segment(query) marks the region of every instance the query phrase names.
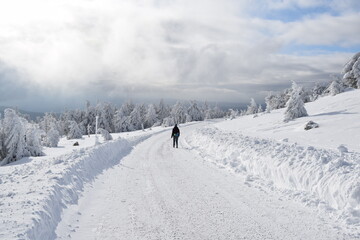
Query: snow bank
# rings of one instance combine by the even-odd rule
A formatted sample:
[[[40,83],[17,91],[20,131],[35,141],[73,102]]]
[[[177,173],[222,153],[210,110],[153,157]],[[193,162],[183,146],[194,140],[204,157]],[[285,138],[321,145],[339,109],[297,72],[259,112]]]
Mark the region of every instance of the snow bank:
[[[186,140],[190,146],[195,147],[205,159],[214,162],[222,167],[228,168],[247,176],[245,180],[249,182],[259,178],[266,181],[270,187],[274,187],[294,196],[301,197],[301,200],[309,204],[318,206],[324,209],[331,211],[336,210],[340,219],[345,220],[347,224],[360,225],[360,184],[359,180],[360,172],[360,154],[353,152],[342,152],[317,148],[310,146],[305,147],[294,143],[281,142],[274,140],[245,136],[237,132],[231,131],[221,130],[215,127],[207,127],[196,130],[196,133],[190,136]]]
[[[0,239],[56,239],[55,230],[58,223],[61,219],[62,210],[71,204],[76,204],[84,187],[84,184],[93,180],[105,169],[109,168],[119,163],[121,159],[131,151],[133,146],[154,134],[156,131],[149,133],[144,132],[138,135],[126,135],[127,139],[122,138],[95,146],[72,150],[69,154],[62,155],[33,158],[24,159],[11,165],[0,168],[0,213],[2,222],[0,225]],[[66,151],[66,146],[62,151]]]

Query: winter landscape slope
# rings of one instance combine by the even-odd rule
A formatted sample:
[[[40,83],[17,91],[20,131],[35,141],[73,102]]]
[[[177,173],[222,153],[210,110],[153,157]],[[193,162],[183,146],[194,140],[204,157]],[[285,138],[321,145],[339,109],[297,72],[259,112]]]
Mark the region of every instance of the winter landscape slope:
[[[309,115],[286,123],[283,122],[285,109],[279,109],[267,114],[259,114],[256,118],[252,115],[241,117],[233,120],[223,121],[202,129],[198,129],[196,133],[187,139],[189,144],[196,147],[202,156],[223,168],[227,168],[245,176],[247,182],[257,182],[265,187],[280,191],[291,198],[295,198],[311,206],[315,206],[321,211],[327,212],[344,225],[351,232],[359,235],[360,217],[360,105],[360,90],[350,90],[339,95],[323,97],[316,101],[305,105]],[[319,124],[319,128],[304,130],[305,124],[311,120]]]
[[[336,229],[341,232],[346,232],[348,239],[360,238],[360,147],[358,142],[360,135],[360,90],[353,90],[334,96],[323,97],[316,101],[305,104],[309,116],[283,123],[284,108],[255,116],[250,115],[231,120],[209,122],[192,126],[194,130],[182,136],[182,146],[189,156],[196,153],[203,160],[213,163],[223,169],[228,169],[240,177],[247,185],[271,192],[290,201],[301,202],[334,220]],[[94,136],[81,138],[79,147],[72,146],[74,140],[63,139],[57,148],[45,148],[46,156],[26,158],[0,168],[0,239],[56,239],[55,229],[62,217],[63,210],[71,205],[77,204],[85,185],[95,181],[104,170],[121,164],[122,158],[131,152],[134,146],[146,139],[154,136],[158,133],[172,129],[159,127],[150,130],[114,135],[114,140],[94,146]],[[319,128],[304,131],[304,125],[311,120],[319,124]]]

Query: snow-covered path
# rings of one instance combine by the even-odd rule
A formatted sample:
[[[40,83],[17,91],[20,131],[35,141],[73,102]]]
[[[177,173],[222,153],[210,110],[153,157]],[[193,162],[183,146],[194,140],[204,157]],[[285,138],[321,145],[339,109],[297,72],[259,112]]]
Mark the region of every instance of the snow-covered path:
[[[116,166],[105,171],[92,184],[87,186],[78,204],[64,211],[62,219],[56,231],[58,239],[217,239],[345,239],[331,224],[330,220],[326,220],[311,208],[304,206],[300,203],[287,200],[282,198],[272,191],[268,191],[250,186],[239,177],[204,160],[185,141],[186,135],[206,123],[200,123],[181,128],[182,133],[179,149],[173,149],[171,145],[170,132],[160,133],[153,136],[136,146],[134,150]]]

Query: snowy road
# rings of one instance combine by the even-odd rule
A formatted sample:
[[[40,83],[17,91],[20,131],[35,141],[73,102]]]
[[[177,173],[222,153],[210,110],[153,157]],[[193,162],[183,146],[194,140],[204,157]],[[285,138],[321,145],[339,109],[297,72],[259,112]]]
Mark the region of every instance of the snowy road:
[[[203,160],[186,142],[186,136],[205,123],[200,123],[181,128],[182,134],[180,138],[179,149],[173,149],[171,145],[170,132],[161,133],[153,136],[139,144],[135,148],[128,156],[121,160],[121,164],[109,169],[99,176],[96,181],[86,187],[84,194],[77,205],[65,210],[56,232],[59,239],[222,239],[344,239],[328,221],[323,218],[311,208],[306,207],[299,203],[283,199],[272,191],[257,188],[244,182],[241,177],[219,168],[210,163]]]

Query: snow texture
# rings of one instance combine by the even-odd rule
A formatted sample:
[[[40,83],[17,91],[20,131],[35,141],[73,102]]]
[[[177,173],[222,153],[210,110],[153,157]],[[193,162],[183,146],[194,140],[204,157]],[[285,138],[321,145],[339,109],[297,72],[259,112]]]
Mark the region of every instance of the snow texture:
[[[307,147],[296,144],[292,144],[280,143],[274,140],[251,137],[234,132],[229,132],[210,127],[200,129],[188,140],[191,145],[199,149],[204,158],[208,159],[222,166],[230,168],[239,173],[247,175],[250,180],[254,176],[267,181],[271,185],[283,191],[291,190],[300,194],[304,201],[308,201],[308,204],[316,204],[320,207],[327,206],[334,210],[338,210],[339,218],[344,220],[349,223],[359,225],[360,219],[356,213],[360,207],[360,199],[358,195],[360,185],[358,178],[360,174],[360,167],[357,160],[360,159],[360,153],[355,153],[341,154],[337,151],[315,148],[311,146]],[[316,199],[307,197],[314,195]]]
[[[157,132],[153,131],[138,135],[134,134],[126,135],[127,139],[121,138],[98,145],[94,146],[94,137],[77,140],[83,148],[75,147],[71,146],[73,141],[62,139],[59,148],[49,148],[45,150],[50,156],[32,158],[26,158],[5,166],[1,168],[0,177],[0,214],[2,223],[0,226],[0,239],[55,239],[55,230],[56,226],[61,219],[61,214],[64,208],[72,204],[76,204],[83,190],[85,184],[94,180],[103,170],[111,167],[119,163],[122,157],[126,155],[132,150],[133,146]]]

